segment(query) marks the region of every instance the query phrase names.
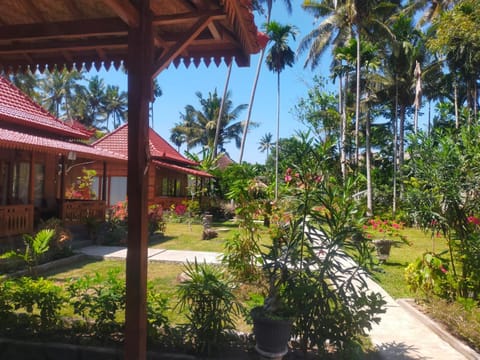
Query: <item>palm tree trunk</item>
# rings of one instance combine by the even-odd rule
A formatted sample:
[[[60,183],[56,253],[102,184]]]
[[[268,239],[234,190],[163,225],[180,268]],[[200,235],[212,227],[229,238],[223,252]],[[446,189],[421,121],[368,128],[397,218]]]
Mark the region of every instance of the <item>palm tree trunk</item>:
[[[345,151],[346,143],[346,114],[343,93],[343,86],[342,75],[339,78],[339,111],[341,115],[340,136],[341,140],[340,141],[340,157],[342,177],[345,182],[346,176],[346,149]]]
[[[395,110],[394,108],[393,135],[393,190],[392,211],[392,215],[394,218],[396,214],[397,202],[397,174],[398,168],[397,170],[398,148],[398,112],[398,83],[395,77],[395,100],[394,104]]]
[[[276,138],[276,142],[275,151],[276,149],[275,158],[275,202],[278,198],[278,184],[279,180],[278,177],[278,173],[279,147],[279,139],[280,117],[280,72],[278,72],[277,75],[277,119]]]
[[[404,162],[405,136],[405,117],[406,109],[405,105],[401,105],[400,110],[400,117],[399,130],[398,128],[399,134],[399,147],[398,156],[399,160],[398,165],[398,177],[400,180],[400,185],[399,200],[403,199],[404,188],[402,179],[403,175],[402,171]]]
[[[221,102],[218,116],[216,124],[215,135],[213,147],[213,155],[215,159],[216,157],[218,152],[217,151],[219,135],[222,116],[223,114],[223,110],[228,89],[231,72],[233,61],[231,61],[228,67],[227,76],[226,80],[223,94]]]
[[[244,127],[243,132],[240,151],[239,164],[241,164],[243,159],[244,150],[248,129],[251,117],[251,114],[257,86],[258,80],[260,73],[265,51],[265,48],[263,48],[260,53],[259,59],[253,84],[251,93],[247,112],[247,116]]]
[[[246,138],[251,117],[251,114],[257,86],[265,52],[265,47],[261,50],[259,58],[255,75],[254,81],[251,92],[250,99],[247,111],[247,116],[243,131],[240,152],[239,160],[239,164],[242,163]],[[266,23],[268,27],[270,20],[273,0],[267,0],[267,16]]]
[[[455,79],[454,86],[454,101],[455,115],[455,119],[456,129],[460,128],[459,127],[459,122],[458,105],[458,100],[457,87],[457,83]]]
[[[361,63],[361,58],[360,35],[360,30],[357,25],[356,42],[357,40],[357,46],[356,77],[356,94],[355,117],[355,164],[358,169],[359,153],[359,134],[360,112],[360,98],[361,92],[360,83],[361,75],[360,77]]]
[[[373,193],[371,171],[371,162],[372,164],[371,157],[371,135],[370,112],[368,109],[366,114],[365,135],[366,159],[366,169],[367,191],[367,216],[373,216]]]

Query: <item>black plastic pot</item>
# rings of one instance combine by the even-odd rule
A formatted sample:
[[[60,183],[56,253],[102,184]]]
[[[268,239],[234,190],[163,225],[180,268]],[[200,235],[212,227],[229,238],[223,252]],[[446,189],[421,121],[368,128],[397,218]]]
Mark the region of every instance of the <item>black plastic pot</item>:
[[[256,351],[261,355],[268,358],[279,358],[288,353],[288,342],[290,338],[291,329],[293,320],[287,319],[273,319],[262,317],[257,318],[253,318],[253,330],[256,341]]]

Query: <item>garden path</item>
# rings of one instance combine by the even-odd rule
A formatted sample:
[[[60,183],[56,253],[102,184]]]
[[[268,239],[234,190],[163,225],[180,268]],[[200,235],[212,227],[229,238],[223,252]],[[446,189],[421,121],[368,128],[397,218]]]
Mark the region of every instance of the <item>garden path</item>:
[[[428,360],[447,360],[480,359],[480,355],[459,341],[455,339],[418,311],[405,300],[395,300],[370,278],[366,276],[366,281],[370,291],[380,292],[386,301],[387,312],[381,315],[381,323],[374,325],[369,334],[373,343],[377,348],[381,359],[390,360]],[[157,261],[182,263],[188,261],[194,261],[220,264],[221,253],[157,249],[149,248],[148,253],[149,261]],[[86,246],[76,251],[92,257],[108,259],[126,259],[126,248],[122,247],[102,246]]]

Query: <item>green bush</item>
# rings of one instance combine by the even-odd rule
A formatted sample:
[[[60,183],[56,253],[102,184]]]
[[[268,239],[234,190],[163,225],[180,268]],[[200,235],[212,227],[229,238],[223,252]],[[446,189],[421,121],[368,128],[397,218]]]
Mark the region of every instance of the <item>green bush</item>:
[[[46,330],[53,328],[58,324],[60,311],[65,301],[65,296],[61,287],[55,285],[52,281],[41,278],[35,279],[27,277],[23,277],[12,282],[10,286],[11,292],[10,298],[11,304],[16,310],[22,309],[29,317],[29,323],[32,328],[37,331],[41,329]]]
[[[198,264],[195,260],[195,263],[187,263],[185,266],[185,272],[188,279],[179,285],[177,289],[180,310],[186,310],[188,322],[186,325],[188,339],[196,352],[211,355],[220,349],[224,344],[227,338],[226,330],[233,330],[235,327],[235,317],[241,313],[241,305],[237,300],[233,292],[234,286],[232,279],[228,278],[222,270],[218,267],[206,264]]]
[[[81,316],[87,325],[91,323],[91,330],[95,332],[100,338],[107,337],[113,333],[122,329],[123,322],[117,320],[118,312],[125,309],[125,300],[126,296],[125,281],[119,278],[119,269],[114,271],[109,271],[105,276],[97,273],[92,277],[88,275],[76,280],[71,281],[67,287],[70,298],[69,302],[73,307],[74,313]]]

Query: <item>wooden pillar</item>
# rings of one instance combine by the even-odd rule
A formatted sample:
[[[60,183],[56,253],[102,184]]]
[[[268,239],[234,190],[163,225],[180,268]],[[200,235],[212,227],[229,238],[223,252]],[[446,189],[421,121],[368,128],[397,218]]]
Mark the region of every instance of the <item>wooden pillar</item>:
[[[30,204],[34,204],[34,196],[35,176],[35,153],[32,151],[30,155],[30,159],[29,184],[28,201]]]
[[[127,186],[128,208],[128,236],[126,270],[126,317],[125,360],[146,360],[146,330],[147,326],[146,303],[147,261],[147,210],[148,150],[148,120],[149,102],[152,90],[152,60],[153,48],[152,25],[149,0],[139,0],[135,2],[139,15],[139,22],[137,27],[130,27],[128,43],[129,51],[127,67],[128,67],[128,112],[129,116],[128,143],[128,175]]]
[[[65,186],[66,166],[65,155],[61,155],[60,161],[61,167],[60,189],[59,200],[59,204],[56,205],[59,207],[59,215],[60,219],[64,220],[63,207],[65,200]]]
[[[107,196],[106,197],[107,192],[107,164],[105,160],[103,163],[103,168],[102,185],[101,200],[106,202]]]

